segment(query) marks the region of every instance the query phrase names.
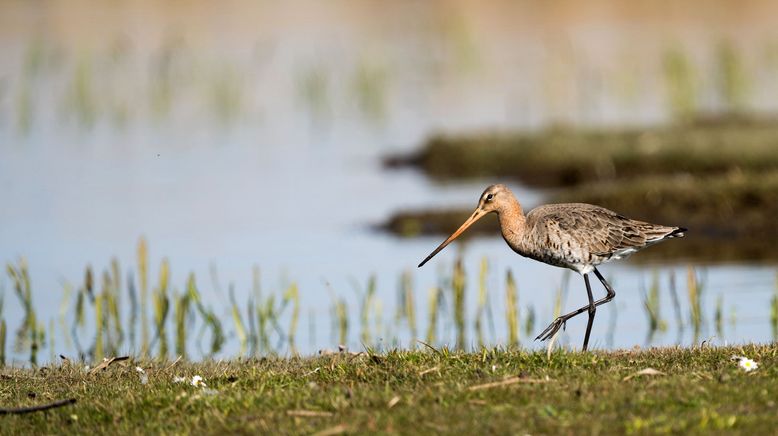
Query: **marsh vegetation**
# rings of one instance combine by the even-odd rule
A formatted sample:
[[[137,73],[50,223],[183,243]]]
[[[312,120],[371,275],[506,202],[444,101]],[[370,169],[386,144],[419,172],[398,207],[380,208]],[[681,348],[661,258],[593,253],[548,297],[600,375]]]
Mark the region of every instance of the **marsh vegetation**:
[[[210,285],[205,285],[191,272],[184,283],[171,283],[169,260],[162,258],[155,277],[144,238],[137,245],[137,264],[124,272],[116,258],[101,272],[87,265],[82,281],[63,281],[58,316],[47,323],[38,316],[27,264],[23,259],[7,265],[6,272],[24,315],[19,325],[9,325],[0,303],[0,365],[19,365],[22,355],[33,366],[58,360],[61,354],[72,361],[91,362],[122,354],[165,360],[176,356],[186,360],[232,355],[254,357],[282,354],[297,355],[301,320],[309,304],[295,281],[275,290],[262,288],[258,266],[252,272],[252,286],[245,301],[238,301],[233,283],[223,288],[215,269],[211,271]],[[451,268],[440,269],[436,284],[428,287],[426,298],[409,271],[398,276],[394,305],[377,293],[376,276],[369,277],[365,285],[354,283],[354,299],[331,288],[328,320],[317,320],[312,309],[306,319],[308,328],[315,330],[317,324],[329,327],[329,347],[320,348],[320,352],[357,343],[360,350],[383,351],[399,347],[447,346],[454,350],[468,351],[502,342],[508,346],[534,347],[533,339],[546,320],[537,319],[538,307],[523,302],[521,278],[516,278],[510,269],[502,277],[490,268],[487,258],[481,260],[478,271],[466,270],[460,257]],[[644,329],[645,345],[650,345],[657,335],[676,334],[679,341],[688,332],[693,343],[725,336],[724,329],[734,329],[739,321],[735,312],[723,306],[720,292],[713,307],[702,302],[712,301],[705,274],[689,265],[682,276],[655,271],[639,292],[646,321]],[[778,279],[776,275],[775,294],[762,314],[749,313],[749,319],[769,320],[775,341],[778,330]],[[550,295],[554,318],[562,313],[568,294],[568,278]],[[208,304],[203,297],[202,285],[221,296],[221,304]],[[612,337],[616,327],[614,311],[605,337]]]

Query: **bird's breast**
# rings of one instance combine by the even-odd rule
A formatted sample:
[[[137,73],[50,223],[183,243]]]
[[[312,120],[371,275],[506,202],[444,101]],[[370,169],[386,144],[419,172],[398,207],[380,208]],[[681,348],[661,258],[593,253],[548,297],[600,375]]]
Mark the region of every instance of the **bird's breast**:
[[[598,263],[594,257],[573,240],[560,238],[551,236],[547,237],[543,236],[541,241],[537,239],[536,235],[528,234],[522,238],[513,238],[503,237],[511,249],[522,256],[554,266],[568,268],[578,272],[583,273],[590,271],[593,266]]]

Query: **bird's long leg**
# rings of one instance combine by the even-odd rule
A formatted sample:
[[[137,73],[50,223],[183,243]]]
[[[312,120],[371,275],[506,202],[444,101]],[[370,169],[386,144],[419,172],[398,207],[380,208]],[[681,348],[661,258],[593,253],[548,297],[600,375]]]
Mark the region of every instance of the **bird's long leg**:
[[[588,314],[589,316],[582,349],[582,351],[586,351],[588,347],[588,343],[596,312],[596,306],[595,306],[592,292],[588,276],[588,274],[584,274],[584,278],[586,286],[589,303],[588,310]]]
[[[590,305],[586,305],[576,310],[564,315],[562,315],[555,319],[541,334],[537,336],[535,340],[547,340],[554,336],[559,329],[564,327],[566,321],[575,316],[589,310]],[[599,271],[595,267],[594,272],[607,291],[607,295],[603,298],[594,302],[595,307],[608,302],[612,300],[616,295],[615,291],[605,279]]]
[[[600,300],[603,302],[599,304],[605,303],[613,299],[616,295],[615,291],[598,270],[594,267],[594,272],[597,277],[601,281],[607,292],[607,296]]]

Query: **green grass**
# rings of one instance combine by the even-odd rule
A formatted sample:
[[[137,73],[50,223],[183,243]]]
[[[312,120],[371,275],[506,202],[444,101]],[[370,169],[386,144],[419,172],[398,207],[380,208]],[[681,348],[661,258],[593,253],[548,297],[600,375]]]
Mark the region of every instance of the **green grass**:
[[[64,364],[31,369],[0,368],[0,407],[18,407],[75,397],[77,404],[41,413],[1,416],[0,434],[64,433],[219,433],[223,432],[293,434],[320,432],[451,433],[555,434],[566,433],[697,433],[722,432],[748,434],[772,434],[778,421],[778,358],[776,345],[749,345],[740,347],[700,347],[584,353],[557,351],[548,359],[545,352],[487,349],[470,354],[445,350],[394,351],[379,355],[342,353],[312,358],[266,358],[244,361],[190,363],[148,362],[119,362],[93,375],[86,372],[81,364]],[[760,369],[746,374],[731,359],[731,355],[743,355],[758,361]],[[172,381],[177,374],[188,378],[201,374],[211,391]],[[650,367],[666,375],[628,376]],[[148,375],[148,384],[142,384],[134,366],[142,366]],[[507,380],[506,384],[478,389],[472,387]]]

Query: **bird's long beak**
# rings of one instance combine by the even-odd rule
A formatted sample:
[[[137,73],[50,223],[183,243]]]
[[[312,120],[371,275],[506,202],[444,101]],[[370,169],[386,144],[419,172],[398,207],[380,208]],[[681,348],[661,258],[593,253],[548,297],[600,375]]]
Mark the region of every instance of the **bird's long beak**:
[[[443,249],[455,239],[459,236],[468,228],[486,214],[486,212],[479,208],[477,208],[470,218],[469,218],[452,234],[421,262],[417,267],[421,267],[439,252]]]

